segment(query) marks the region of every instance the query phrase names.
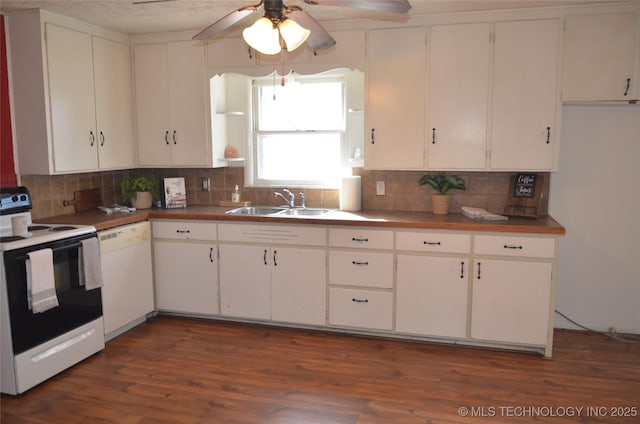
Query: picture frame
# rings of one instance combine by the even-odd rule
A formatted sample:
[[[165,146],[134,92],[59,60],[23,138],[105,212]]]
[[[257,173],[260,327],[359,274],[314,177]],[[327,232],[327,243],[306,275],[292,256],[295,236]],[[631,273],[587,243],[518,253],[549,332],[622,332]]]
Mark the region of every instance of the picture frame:
[[[162,178],[162,194],[161,199],[163,208],[186,208],[187,204],[185,181],[184,177],[175,177],[171,178]]]

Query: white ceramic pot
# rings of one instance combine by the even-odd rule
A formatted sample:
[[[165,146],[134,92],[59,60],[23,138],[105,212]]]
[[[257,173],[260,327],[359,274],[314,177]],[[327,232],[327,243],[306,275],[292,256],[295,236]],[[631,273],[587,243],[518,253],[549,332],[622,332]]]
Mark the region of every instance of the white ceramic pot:
[[[136,196],[131,199],[132,206],[137,209],[147,209],[151,208],[153,201],[153,197],[151,192],[136,192]]]

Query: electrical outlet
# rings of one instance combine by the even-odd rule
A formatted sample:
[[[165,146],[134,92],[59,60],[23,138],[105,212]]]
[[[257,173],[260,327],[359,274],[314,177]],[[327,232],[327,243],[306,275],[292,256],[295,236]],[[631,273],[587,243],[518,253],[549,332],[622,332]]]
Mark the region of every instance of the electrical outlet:
[[[201,182],[201,190],[204,192],[210,192],[211,187],[210,186],[210,178],[208,177],[202,177]]]
[[[386,191],[385,185],[385,181],[376,181],[376,195],[385,195]]]

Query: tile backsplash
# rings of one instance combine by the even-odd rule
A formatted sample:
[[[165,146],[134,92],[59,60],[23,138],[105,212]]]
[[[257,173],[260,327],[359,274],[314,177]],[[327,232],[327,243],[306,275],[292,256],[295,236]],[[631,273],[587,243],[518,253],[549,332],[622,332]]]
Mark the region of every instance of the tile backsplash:
[[[212,168],[170,168],[138,169],[49,176],[31,175],[21,175],[21,184],[29,188],[33,201],[32,213],[34,220],[74,213],[74,206],[63,206],[63,201],[73,199],[76,190],[100,187],[103,204],[122,203],[120,192],[120,181],[127,176],[150,175],[157,177],[185,177],[188,205],[218,205],[220,200],[230,200],[235,185],[241,186],[241,200],[250,200],[253,204],[275,205],[283,202],[272,195],[277,188],[254,188],[244,187],[244,168],[240,167]],[[374,171],[356,168],[353,174],[362,176],[362,209],[367,210],[376,210],[428,212],[432,210],[431,201],[432,188],[418,185],[418,179],[428,171]],[[502,213],[506,203],[512,172],[455,172],[466,181],[467,190],[451,190],[450,212],[459,212],[462,206],[481,207],[496,213]],[[307,207],[339,208],[339,189],[307,189],[291,190],[295,192],[301,191],[305,193]],[[547,214],[549,193],[549,173],[541,173],[544,177],[540,210],[541,215]],[[376,181],[385,181],[386,195],[376,195]],[[201,178],[209,178],[211,183],[209,192],[201,190]]]

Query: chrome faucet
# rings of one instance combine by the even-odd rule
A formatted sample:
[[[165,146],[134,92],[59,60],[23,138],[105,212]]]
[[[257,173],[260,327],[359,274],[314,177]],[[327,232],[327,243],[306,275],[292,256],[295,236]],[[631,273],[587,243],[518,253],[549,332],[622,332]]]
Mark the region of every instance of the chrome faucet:
[[[295,206],[295,195],[289,190],[285,188],[282,191],[288,194],[289,198],[287,199],[282,193],[278,192],[274,192],[274,197],[279,197],[283,199],[287,204],[289,208],[294,208]]]
[[[306,208],[305,194],[303,192],[299,192],[299,195],[301,199],[301,208]]]

